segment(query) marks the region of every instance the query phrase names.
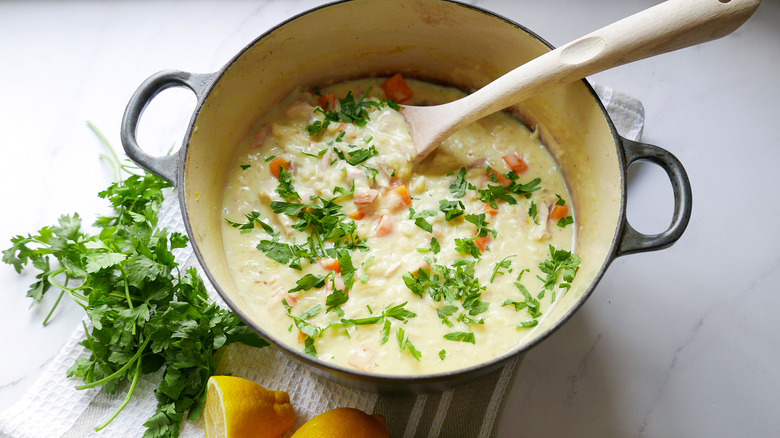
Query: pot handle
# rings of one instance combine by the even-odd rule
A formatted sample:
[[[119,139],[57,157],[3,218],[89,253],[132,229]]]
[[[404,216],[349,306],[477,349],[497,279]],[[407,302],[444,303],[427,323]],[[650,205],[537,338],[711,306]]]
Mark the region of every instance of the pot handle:
[[[691,186],[686,172],[680,161],[671,153],[657,146],[633,141],[621,137],[621,144],[624,152],[625,168],[635,161],[640,160],[647,160],[660,166],[665,170],[671,181],[674,198],[674,210],[671,224],[667,230],[658,234],[650,235],[642,234],[632,227],[624,215],[623,219],[622,230],[619,236],[616,257],[629,254],[663,249],[669,247],[679,239],[689,223],[692,209],[692,199]]]
[[[152,75],[141,84],[130,99],[123,116],[120,132],[121,141],[127,155],[141,167],[161,177],[177,186],[177,171],[179,162],[181,158],[182,148],[168,156],[156,157],[149,155],[139,147],[136,137],[138,123],[141,115],[148,104],[163,90],[175,86],[188,88],[195,93],[198,101],[202,99],[214,74],[194,74],[177,70],[164,70]]]

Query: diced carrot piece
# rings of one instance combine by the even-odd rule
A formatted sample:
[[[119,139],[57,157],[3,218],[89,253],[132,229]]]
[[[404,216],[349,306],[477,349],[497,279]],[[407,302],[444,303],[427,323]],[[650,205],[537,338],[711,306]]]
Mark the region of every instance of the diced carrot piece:
[[[379,237],[387,235],[393,232],[393,221],[392,216],[386,215],[382,215],[379,219],[376,229],[375,236]]]
[[[412,90],[411,90],[401,74],[397,73],[385,81],[381,86],[384,91],[387,98],[392,99],[399,103],[402,103],[412,98],[413,94]]]
[[[491,206],[490,204],[485,204],[484,210],[485,212],[486,213],[493,216],[497,215],[499,211]]]
[[[316,260],[323,268],[330,271],[341,272],[340,265],[338,259],[328,258],[320,258]]]
[[[283,157],[277,157],[270,161],[269,165],[272,175],[278,179],[282,168],[283,167],[289,171],[290,166],[290,162]]]
[[[490,177],[494,176],[498,184],[505,187],[509,186],[512,182],[509,178],[502,174],[492,169],[489,169],[491,170],[487,173],[488,179],[493,179]]]
[[[550,217],[552,220],[557,221],[567,216],[569,211],[568,207],[564,205],[558,205],[556,204],[553,208],[552,213],[551,211]]]
[[[357,210],[349,214],[348,216],[354,220],[359,220],[363,219],[366,215],[365,209],[359,208]]]
[[[408,192],[408,188],[405,184],[401,184],[388,190],[389,193],[393,193],[400,197],[401,201],[404,205],[408,207],[412,205],[412,200]]]
[[[477,236],[474,241],[475,245],[479,248],[480,251],[484,252],[492,240],[490,235],[489,234],[485,236]]]
[[[358,192],[353,195],[353,202],[357,205],[368,205],[373,203],[377,196],[377,192],[374,190],[364,190]]]
[[[318,104],[322,109],[327,110],[334,110],[336,105],[336,98],[334,93],[327,93],[318,98]]]
[[[524,159],[516,152],[513,152],[502,157],[505,162],[511,170],[513,170],[518,174],[525,172],[528,168],[528,166]]]
[[[298,299],[296,296],[288,294],[286,297],[286,298],[291,305],[293,305],[297,304],[298,300]]]
[[[299,331],[298,337],[298,341],[299,343],[303,343],[308,336],[304,333]]]

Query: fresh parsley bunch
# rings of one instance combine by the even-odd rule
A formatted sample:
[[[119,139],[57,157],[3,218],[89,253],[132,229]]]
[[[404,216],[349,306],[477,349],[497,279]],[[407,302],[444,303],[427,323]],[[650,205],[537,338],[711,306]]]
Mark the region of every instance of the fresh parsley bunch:
[[[199,418],[203,410],[208,378],[216,370],[215,352],[234,341],[261,348],[269,344],[250,330],[236,315],[217,306],[210,298],[203,282],[194,268],[181,271],[171,250],[184,247],[189,243],[186,236],[157,227],[158,215],[168,183],[154,174],[132,174],[97,194],[112,204],[115,214],[99,217],[94,225],[98,231],[95,235],[84,230],[79,214],[61,216],[57,225],[44,227],[36,234],[11,238],[12,246],[3,251],[3,262],[10,264],[20,273],[29,263],[40,272],[26,294],[38,303],[51,288],[61,291],[54,308],[66,294],[84,309],[91,323],[91,329],[85,323],[86,338],[81,344],[89,351],[70,368],[68,375],[85,381],[78,389],[100,386],[109,393],[126,390],[126,398],[113,415],[97,431],[108,425],[130,401],[141,375],[162,370],[162,379],[155,393],[158,403],[156,412],[146,423],[146,437],[177,437],[185,415],[192,420]],[[121,165],[112,150],[114,168],[131,172],[131,168]],[[53,308],[44,323],[52,316]]]

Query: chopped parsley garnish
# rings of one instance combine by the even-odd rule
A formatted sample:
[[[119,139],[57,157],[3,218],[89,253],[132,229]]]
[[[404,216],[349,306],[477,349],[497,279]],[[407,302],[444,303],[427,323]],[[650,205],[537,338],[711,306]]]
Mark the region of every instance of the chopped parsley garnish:
[[[279,179],[279,183],[277,187],[276,192],[282,197],[286,199],[300,199],[300,195],[296,192],[294,187],[292,183],[292,177],[288,170],[284,167],[280,167]]]
[[[455,238],[455,248],[459,253],[463,254],[467,254],[477,259],[481,258],[481,252],[479,248],[475,242],[476,237],[469,238]]]
[[[458,173],[455,179],[451,184],[449,189],[455,198],[461,198],[465,196],[466,190],[473,187],[465,178],[466,172],[467,172],[465,168],[461,168]]]
[[[473,344],[476,342],[475,336],[473,332],[452,332],[446,334],[443,336],[445,339],[453,341],[466,342]]]
[[[579,268],[580,262],[580,257],[568,251],[556,249],[553,245],[549,245],[550,257],[540,264],[539,269],[544,273],[548,275],[544,278],[538,277],[544,284],[544,288],[548,290],[553,290],[560,277],[562,280],[558,285],[560,288],[569,289],[574,278]]]
[[[525,184],[519,183],[516,180],[517,176],[512,171],[508,175],[512,181],[512,182],[507,189],[510,192],[516,195],[526,197],[526,198],[530,197],[532,193],[541,189],[542,188],[538,185],[542,182],[540,178],[536,178]]]
[[[426,220],[426,218],[435,216],[438,213],[434,210],[428,209],[418,212],[416,212],[413,208],[409,207],[409,219],[413,219],[416,225],[427,232],[432,233],[433,231],[432,225]]]
[[[462,202],[458,200],[457,201],[445,200],[439,200],[439,208],[445,215],[446,222],[461,216],[465,213],[465,208]]]
[[[340,106],[339,110],[326,110],[320,107],[315,107],[315,113],[320,113],[324,116],[323,120],[318,120],[306,127],[307,130],[312,137],[321,135],[328,127],[332,123],[338,123],[342,122],[351,123],[361,127],[366,125],[369,120],[369,116],[368,109],[373,108],[381,109],[382,107],[387,106],[398,111],[400,108],[396,102],[390,99],[366,99],[368,92],[357,101],[350,91],[344,98],[339,100]]]
[[[497,233],[495,230],[488,228],[489,223],[486,219],[486,214],[483,213],[478,215],[470,214],[465,215],[465,220],[477,226],[477,231],[476,235],[480,237],[484,237],[490,234],[494,237],[496,237]]]
[[[319,159],[327,153],[328,149],[326,148],[324,149],[322,149],[315,154],[308,153],[304,152],[301,152],[301,154],[307,156]]]
[[[478,194],[477,198],[484,203],[489,205],[494,208],[498,208],[497,201],[500,200],[506,201],[508,204],[513,205],[517,203],[517,201],[508,190],[507,188],[500,185],[492,185],[488,184],[486,188],[478,190]]]
[[[421,268],[416,273],[405,273],[402,278],[408,289],[420,297],[429,296],[436,302],[443,301],[447,303],[436,312],[447,327],[453,327],[450,317],[460,313],[455,320],[466,325],[484,322],[471,318],[488,310],[489,303],[481,300],[485,286],[481,285],[474,272],[474,261],[458,260],[451,267],[438,264],[434,264],[430,272]]]
[[[538,323],[538,318],[542,316],[540,300],[545,296],[545,291],[549,290],[553,291],[551,302],[555,301],[554,289],[556,285],[560,288],[569,289],[579,267],[580,258],[568,251],[556,249],[553,245],[549,245],[550,257],[538,265],[542,272],[547,274],[547,278],[537,277],[544,284],[541,291],[535,299],[525,286],[519,282],[521,276],[527,269],[522,270],[518,276],[518,280],[514,283],[523,296],[524,301],[517,301],[508,299],[503,302],[501,306],[513,306],[516,311],[526,309],[532,320],[520,323],[517,329],[535,327]]]
[[[317,275],[309,273],[305,275],[296,282],[297,286],[289,290],[290,293],[298,291],[306,291],[314,288],[318,289],[324,287],[326,282],[327,278],[330,274],[324,275]]]
[[[510,257],[514,257],[516,255],[511,255],[506,257],[501,261],[496,263],[493,270],[490,280],[492,284],[497,275],[504,275],[504,272],[501,271],[501,269],[508,270],[507,272],[511,273],[512,271],[510,267],[511,265],[511,260],[509,260]]]
[[[287,310],[289,317],[293,320],[296,327],[306,336],[304,352],[316,357],[317,351],[314,342],[328,330],[332,328],[338,328],[377,325],[383,325],[380,331],[382,345],[388,341],[391,324],[391,319],[403,322],[418,315],[405,308],[407,302],[396,305],[390,304],[381,314],[360,318],[342,318],[323,327],[318,327],[306,321],[319,314],[322,306],[317,304],[299,316],[292,314],[292,308],[284,298],[281,302]],[[403,329],[399,327],[399,347],[401,351],[408,350],[418,361],[422,355],[407,338]],[[344,296],[335,292],[327,297],[331,301],[325,303],[329,306],[335,307],[347,301]]]
[[[574,223],[574,218],[571,215],[560,218],[557,222],[557,226],[563,228],[567,227],[566,226]],[[557,206],[564,206],[567,202],[558,194],[554,194],[558,199],[555,204]]]
[[[396,331],[398,344],[401,351],[408,350],[412,357],[419,361],[422,355],[420,351],[416,349],[409,339],[406,335],[404,329],[400,327]]]
[[[528,210],[528,214],[535,224],[539,225],[538,216],[537,205],[535,202],[531,201],[530,206]]]
[[[274,231],[272,227],[266,223],[259,219],[260,215],[259,211],[253,211],[245,215],[247,222],[243,223],[235,222],[228,219],[225,219],[226,222],[233,227],[239,229],[242,234],[250,232],[254,230],[256,224],[261,226],[266,233],[272,234]]]
[[[362,251],[367,250],[366,244],[357,234],[357,225],[342,212],[342,206],[335,201],[352,193],[354,187],[348,191],[344,189],[334,191],[343,194],[337,198],[327,199],[315,196],[309,204],[302,204],[278,201],[271,202],[271,206],[275,213],[288,215],[299,220],[292,225],[293,229],[310,234],[305,244],[287,243],[280,242],[278,233],[272,234],[272,240],[262,240],[257,247],[269,257],[296,270],[301,270],[303,260],[313,263],[319,258],[338,258],[342,272],[342,277],[349,290],[354,282],[355,272],[348,250],[357,249]],[[326,241],[333,244],[329,247],[325,246]]]
[[[556,223],[558,227],[564,228],[568,225],[574,224],[574,220],[572,216],[567,216],[562,218]]]
[[[477,198],[481,201],[489,205],[494,208],[497,208],[497,201],[501,200],[513,205],[517,203],[515,196],[519,196],[529,198],[533,192],[540,189],[541,178],[536,178],[527,183],[518,183],[518,176],[513,170],[503,175],[511,182],[506,187],[503,185],[494,185],[488,184],[486,188],[477,190]],[[498,182],[495,170],[489,170],[490,180],[494,182]]]
[[[436,238],[432,236],[430,242],[430,249],[434,254],[438,254],[441,250],[441,248],[440,244]]]
[[[350,156],[345,160],[351,165],[356,166],[366,161],[372,157],[380,155],[373,145],[368,148],[352,150],[347,153]]]

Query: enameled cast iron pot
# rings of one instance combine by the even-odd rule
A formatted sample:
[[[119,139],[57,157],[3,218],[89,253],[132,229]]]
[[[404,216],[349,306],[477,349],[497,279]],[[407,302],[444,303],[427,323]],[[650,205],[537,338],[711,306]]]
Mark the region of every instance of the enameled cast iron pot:
[[[314,373],[360,389],[388,392],[439,391],[469,381],[494,370],[539,343],[570,318],[591,293],[613,259],[631,253],[661,249],[672,245],[685,230],[691,213],[691,187],[681,163],[666,150],[621,138],[592,88],[583,80],[534,97],[510,109],[531,129],[539,128],[542,139],[558,162],[569,185],[576,213],[577,251],[583,261],[570,291],[561,298],[531,335],[531,342],[501,357],[470,368],[451,372],[417,376],[376,375],[326,364],[295,349],[280,344],[263,328],[263,321],[252,320],[244,311],[244,300],[238,296],[226,262],[222,244],[222,196],[226,172],[241,141],[253,125],[295,87],[320,86],[349,79],[397,73],[473,91],[506,72],[551,49],[550,45],[528,29],[487,11],[459,3],[437,0],[354,0],[325,5],[293,18],[264,34],[241,51],[219,72],[204,75],[168,70],[151,75],[130,99],[120,131],[125,151],[136,163],[176,184],[185,223],[196,254],[206,274],[226,303],[257,331],[282,350],[307,364]],[[197,97],[197,105],[180,149],[170,156],[152,157],[137,146],[135,133],[142,110],[160,91],[172,86],[190,88]],[[675,203],[671,225],[659,235],[645,235],[632,228],[626,220],[626,169],[634,160],[647,160],[664,168],[671,181]]]

